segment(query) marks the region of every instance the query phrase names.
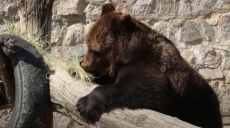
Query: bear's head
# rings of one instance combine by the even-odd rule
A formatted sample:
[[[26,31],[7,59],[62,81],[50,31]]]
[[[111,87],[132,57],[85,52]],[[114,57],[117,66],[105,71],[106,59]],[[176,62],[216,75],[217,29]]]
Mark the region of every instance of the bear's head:
[[[121,65],[126,64],[138,58],[139,53],[143,53],[147,49],[138,43],[145,38],[139,38],[138,30],[143,35],[147,33],[142,31],[140,25],[142,24],[136,20],[128,14],[120,12],[115,10],[115,6],[112,4],[105,4],[102,8],[101,15],[99,19],[92,27],[87,34],[86,38],[86,42],[88,47],[88,51],[83,60],[81,64],[84,70],[91,73],[95,73],[101,76],[112,76],[110,77],[116,76],[116,73]],[[147,28],[147,32],[152,30]]]

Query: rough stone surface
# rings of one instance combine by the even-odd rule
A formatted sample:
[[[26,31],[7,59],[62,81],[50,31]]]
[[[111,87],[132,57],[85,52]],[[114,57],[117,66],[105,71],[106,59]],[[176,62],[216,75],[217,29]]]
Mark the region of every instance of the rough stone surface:
[[[135,4],[134,5],[132,12],[134,15],[144,15],[151,14],[153,13],[156,6],[156,1],[154,0],[137,0]]]
[[[53,29],[51,32],[51,44],[56,44],[60,43],[63,38],[62,31],[59,29]],[[57,36],[54,36],[55,35]]]
[[[202,32],[203,36],[206,40],[207,41],[212,41],[215,35],[215,32],[212,26],[206,22],[201,22],[200,24],[200,28]]]
[[[205,68],[207,69],[200,69],[199,72],[205,79],[219,79],[223,78],[223,72],[219,69],[211,69]]]
[[[84,2],[83,4],[83,0],[66,0],[68,1],[63,1],[58,5],[57,14],[58,15],[82,15],[84,11],[85,7]]]
[[[191,20],[193,21],[188,21],[185,23],[184,24],[181,29],[181,41],[185,43],[191,43],[189,44],[199,43],[199,41],[204,40],[202,41],[207,41],[212,42],[215,36],[215,31],[213,27],[211,25],[204,21],[195,21]]]
[[[195,61],[195,57],[193,53],[188,49],[179,49],[181,54],[183,58],[191,64],[194,65]]]
[[[228,13],[227,13],[221,16],[218,23],[218,32],[220,39],[225,40],[230,40],[230,35],[229,37],[230,33],[230,12]]]
[[[18,9],[15,3],[13,3],[13,0],[2,0],[4,1],[0,1],[1,2],[0,7],[0,22],[4,19],[9,18],[13,20],[18,21],[19,17],[17,11],[18,13]]]
[[[227,57],[223,58],[223,60],[221,66],[223,70],[230,70],[230,57]]]
[[[208,44],[202,44],[195,46],[193,49],[193,54],[195,55],[196,59],[196,65],[200,68],[218,68],[218,67],[220,64],[222,59],[222,55],[221,54],[216,52],[214,48],[213,49],[212,45]]]
[[[18,15],[18,9],[17,5],[13,3],[13,4],[8,5],[5,10],[6,14],[7,17],[14,18],[14,19],[19,18]]]
[[[88,4],[87,7],[86,7],[84,12],[86,13],[86,17],[88,20],[95,21],[97,19],[98,19],[99,16],[101,12],[101,9],[102,5],[94,4]]]
[[[166,36],[167,35],[168,23],[164,21],[159,21],[161,22],[157,22],[153,25],[152,29],[156,30],[157,31]]]
[[[209,23],[211,25],[217,25],[218,22],[220,17],[222,14],[223,13],[212,13],[210,17],[208,19],[207,17],[207,21],[206,19],[207,23]]]
[[[75,24],[73,25],[72,25],[67,28],[67,32],[63,41],[63,45],[68,46],[75,45],[81,43],[83,43],[83,36],[84,28],[82,24]]]
[[[224,90],[221,92],[219,93],[222,93],[222,97],[223,95],[222,100],[222,111],[223,115],[229,115],[230,113],[230,90]]]
[[[181,31],[181,41],[185,43],[189,43],[199,40],[203,39],[203,36],[201,31],[200,26],[197,22],[193,21],[188,21],[182,26]]]
[[[226,84],[230,84],[230,69],[229,71],[225,71],[226,73],[225,74],[226,78],[225,82]]]
[[[181,29],[180,29],[182,25],[183,21],[179,19],[170,19],[168,23],[168,28],[166,29],[168,29],[166,33],[167,33],[166,36],[176,44],[177,43],[181,40],[178,39],[180,39]]]
[[[69,59],[76,57],[80,57],[86,54],[88,49],[87,50],[87,45],[85,44],[81,44],[74,46],[70,46],[68,47],[66,52],[67,58],[71,58]]]
[[[88,24],[84,26],[84,36],[83,34],[84,38],[85,40],[85,37],[92,26],[93,26],[94,22],[89,22]]]
[[[157,4],[156,8],[157,6],[157,11],[158,15],[164,15],[175,16],[177,12],[178,6],[178,0],[157,0]]]
[[[201,15],[209,13],[211,11],[217,0],[194,0],[193,4],[194,12],[195,15]]]
[[[222,10],[230,8],[229,7],[229,5],[225,4],[230,1],[226,0],[218,0],[213,7],[213,10]]]
[[[178,10],[178,15],[184,17],[190,17],[192,14],[191,2],[188,0],[180,0]]]

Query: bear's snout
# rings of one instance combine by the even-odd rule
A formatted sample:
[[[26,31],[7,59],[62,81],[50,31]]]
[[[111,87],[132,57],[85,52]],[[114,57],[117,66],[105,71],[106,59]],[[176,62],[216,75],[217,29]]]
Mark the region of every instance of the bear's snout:
[[[88,70],[89,69],[89,65],[84,56],[83,58],[80,62],[80,66],[85,70]]]

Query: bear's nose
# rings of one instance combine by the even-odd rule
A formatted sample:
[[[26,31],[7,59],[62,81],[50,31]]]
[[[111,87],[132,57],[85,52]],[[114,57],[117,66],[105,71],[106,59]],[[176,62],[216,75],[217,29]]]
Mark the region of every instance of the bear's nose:
[[[80,65],[84,70],[88,70],[89,66],[84,60],[85,59],[81,59],[80,61]]]
[[[88,66],[82,61],[80,64],[83,69],[86,70],[88,69]]]

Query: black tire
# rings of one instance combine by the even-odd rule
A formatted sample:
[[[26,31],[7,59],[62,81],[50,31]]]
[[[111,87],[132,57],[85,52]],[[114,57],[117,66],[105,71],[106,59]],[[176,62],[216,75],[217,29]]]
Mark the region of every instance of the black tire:
[[[33,46],[28,42],[17,36],[8,34],[2,34],[0,37],[0,44],[4,52],[8,57],[11,62],[13,70],[14,68],[15,84],[15,100],[12,113],[11,118],[7,125],[7,128],[35,128],[39,126],[39,119],[45,116],[47,111],[48,97],[48,89],[49,89],[47,76],[47,69],[42,60],[40,56]]]

